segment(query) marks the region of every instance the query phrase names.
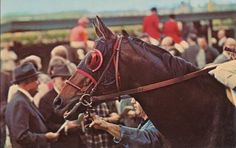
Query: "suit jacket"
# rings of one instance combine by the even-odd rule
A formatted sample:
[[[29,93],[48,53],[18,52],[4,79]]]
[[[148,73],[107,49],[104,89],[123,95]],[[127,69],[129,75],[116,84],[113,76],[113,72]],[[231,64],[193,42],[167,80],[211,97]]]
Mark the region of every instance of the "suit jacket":
[[[182,58],[186,60],[196,66],[199,66],[197,64],[196,57],[199,51],[199,46],[197,45],[190,45],[189,48],[186,49],[182,55]]]
[[[29,99],[25,94],[20,91],[17,91],[10,102],[8,103],[6,111],[6,123],[9,129],[11,143],[13,148],[46,148],[50,147],[50,146],[46,139],[45,134],[47,131],[47,129],[45,125],[43,116],[40,113],[37,109],[35,105]]]
[[[196,66],[198,66],[197,61],[197,56],[199,52],[199,50],[200,50],[198,45],[194,45],[192,46],[191,46],[187,49],[186,50],[183,54],[182,57],[183,58],[188,61],[195,65]],[[211,47],[207,47],[206,51],[205,49],[205,54],[206,64],[211,63],[212,63],[219,54],[219,53],[216,49]]]
[[[47,128],[51,131],[56,132],[65,121],[65,119],[61,116],[57,114],[54,112],[53,103],[54,99],[57,95],[58,93],[54,90],[56,89],[52,89],[41,98],[39,104],[39,110],[42,114],[44,116]],[[51,147],[54,148],[71,148],[84,147],[84,146],[81,139],[79,134],[80,134],[78,130],[74,129],[73,131],[71,130],[68,131],[68,135],[63,134],[65,133],[60,133],[59,139],[55,142],[51,143]]]
[[[147,120],[147,122],[145,122],[145,124],[138,128],[132,128],[124,126],[121,126],[121,138],[120,143],[124,145],[127,148],[134,148],[132,147],[139,148],[145,148],[143,147],[149,148],[153,148],[160,147],[160,139],[159,132],[157,129],[150,120]]]

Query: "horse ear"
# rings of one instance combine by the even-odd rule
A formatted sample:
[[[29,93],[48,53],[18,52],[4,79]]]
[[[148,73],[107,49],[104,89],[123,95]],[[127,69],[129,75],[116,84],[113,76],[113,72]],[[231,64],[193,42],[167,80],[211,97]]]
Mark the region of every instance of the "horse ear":
[[[103,35],[102,34],[95,23],[94,21],[93,24],[93,25],[95,29],[95,33],[96,33],[98,37],[102,37]]]
[[[97,27],[97,28],[105,39],[111,39],[114,35],[111,30],[107,28],[100,18],[97,16],[96,17],[96,21],[98,26]]]
[[[122,29],[122,35],[126,37],[129,37],[129,35],[126,30]]]

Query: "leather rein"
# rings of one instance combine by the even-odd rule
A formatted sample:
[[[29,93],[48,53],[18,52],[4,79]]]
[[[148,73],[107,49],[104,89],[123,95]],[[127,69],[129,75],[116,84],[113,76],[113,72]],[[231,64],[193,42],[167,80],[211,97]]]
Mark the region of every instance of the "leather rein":
[[[120,91],[120,83],[119,85],[120,80],[120,76],[118,68],[119,64],[120,47],[121,45],[122,40],[122,36],[118,36],[114,45],[113,52],[111,58],[110,58],[108,63],[100,77],[96,84],[94,86],[89,94],[83,94],[81,98],[82,101],[83,96],[89,96],[90,98],[90,104],[95,101],[109,101],[121,99],[119,97],[123,95],[129,95],[138,93],[145,92],[161,88],[168,86],[185,81],[196,77],[206,73],[216,68],[216,66],[214,66],[203,69],[186,74],[182,76],[177,77],[170,79],[155,83],[146,85],[131,89],[122,91]],[[118,91],[114,93],[102,95],[97,96],[93,96],[93,94],[98,86],[102,81],[112,62],[113,60],[115,67],[116,86]],[[67,80],[66,83],[72,86],[77,89],[82,90],[70,81],[68,80]]]

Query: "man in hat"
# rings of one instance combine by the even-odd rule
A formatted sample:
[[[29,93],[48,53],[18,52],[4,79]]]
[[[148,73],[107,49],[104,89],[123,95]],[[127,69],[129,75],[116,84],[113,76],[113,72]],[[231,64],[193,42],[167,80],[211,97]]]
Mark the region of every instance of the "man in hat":
[[[38,75],[39,73],[31,63],[26,63],[16,67],[13,73],[13,83],[18,84],[18,90],[14,95],[12,99],[8,104],[6,110],[6,123],[9,129],[11,143],[13,148],[26,148],[24,147],[31,148],[46,148],[51,146],[47,142],[57,140],[58,134],[50,132],[47,132],[47,129],[44,123],[44,119],[38,110],[33,102],[33,95],[37,92],[38,84]]]
[[[57,65],[52,67],[50,74],[53,81],[53,89],[51,90],[47,93],[40,99],[39,106],[39,110],[42,114],[44,117],[46,121],[46,125],[49,130],[55,132],[62,126],[65,121],[63,117],[59,115],[54,112],[53,103],[54,99],[58,94],[61,90],[66,79],[68,79],[71,75],[69,68],[65,65]],[[71,121],[69,121],[66,127],[67,128],[69,129],[67,136],[65,133],[61,133],[59,138],[58,141],[51,143],[51,147],[54,148],[63,148],[65,147],[70,148],[83,147],[82,140],[81,140],[79,135],[78,126],[75,122]]]

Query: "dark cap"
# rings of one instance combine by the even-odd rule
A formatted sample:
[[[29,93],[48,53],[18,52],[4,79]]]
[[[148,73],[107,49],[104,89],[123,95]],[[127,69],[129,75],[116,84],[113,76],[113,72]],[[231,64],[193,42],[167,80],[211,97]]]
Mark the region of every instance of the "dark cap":
[[[13,74],[13,81],[10,82],[17,84],[20,82],[25,81],[25,80],[33,77],[37,77],[37,76],[39,73],[36,69],[32,63],[25,63],[23,64],[18,66],[14,69]]]
[[[65,65],[57,65],[59,66],[54,66],[51,71],[51,78],[58,77],[62,77],[69,78],[71,75],[69,70],[67,66]]]
[[[156,7],[152,7],[151,10],[152,11],[153,11],[157,12],[157,8]]]
[[[225,46],[224,50],[230,52],[234,53],[235,54],[236,54],[236,50],[226,47]]]

